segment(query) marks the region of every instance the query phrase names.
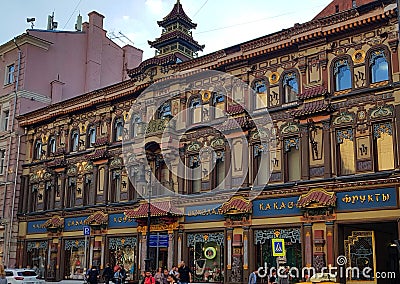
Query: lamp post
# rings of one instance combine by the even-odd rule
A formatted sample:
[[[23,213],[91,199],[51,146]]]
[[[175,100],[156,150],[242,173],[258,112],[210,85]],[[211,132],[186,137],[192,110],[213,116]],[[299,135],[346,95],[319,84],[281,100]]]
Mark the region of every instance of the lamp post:
[[[151,177],[152,173],[151,170],[152,169],[148,170],[149,176],[148,191],[148,204],[147,219],[147,223],[146,242],[146,259],[144,260],[145,262],[145,271],[150,271],[151,266],[150,251],[150,236],[151,216],[151,198],[152,190]]]

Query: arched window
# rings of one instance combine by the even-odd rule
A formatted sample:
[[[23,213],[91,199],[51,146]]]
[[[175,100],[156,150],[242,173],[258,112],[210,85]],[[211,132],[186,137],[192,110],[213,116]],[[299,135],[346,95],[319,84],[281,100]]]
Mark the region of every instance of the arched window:
[[[34,153],[33,158],[38,160],[41,159],[42,155],[42,142],[38,140],[38,141],[35,142],[34,151]]]
[[[123,135],[123,131],[124,123],[122,118],[117,118],[114,123],[114,140],[115,142],[120,141],[122,141]]]
[[[285,139],[284,140],[284,144],[286,169],[286,180],[289,181],[296,181],[301,179],[301,160],[300,145],[300,141],[299,137],[293,137]]]
[[[214,188],[222,189],[226,188],[225,187],[224,181],[226,176],[225,167],[225,151],[219,150],[221,151],[215,151],[214,154],[214,161],[215,163],[213,179],[214,179]]]
[[[255,94],[254,107],[255,109],[259,109],[266,108],[267,106],[267,85],[265,80],[263,79],[259,79],[253,82],[253,87]]]
[[[192,123],[198,123],[202,121],[202,106],[201,99],[198,97],[194,98],[193,98],[190,103],[190,111],[192,119]]]
[[[140,130],[141,118],[137,116],[134,116],[131,121],[131,138],[137,137],[139,133]]]
[[[338,168],[340,175],[349,175],[355,173],[355,160],[354,141],[353,128],[348,128],[346,129],[342,129],[336,130],[337,150]]]
[[[48,150],[49,154],[54,154],[56,151],[56,138],[52,136],[52,137],[49,138],[48,146]]]
[[[79,150],[79,134],[78,130],[73,130],[71,134],[71,141],[70,139],[71,144],[70,148],[71,152],[75,152]]]
[[[284,102],[287,103],[297,101],[297,95],[299,91],[299,87],[297,75],[294,71],[289,73],[285,74],[283,78],[283,82]]]
[[[377,171],[390,170],[394,169],[394,154],[393,131],[392,122],[381,122],[373,124],[373,129],[375,157],[375,163]]]
[[[170,102],[166,102],[160,107],[159,114],[159,119],[165,119],[171,117],[172,117],[171,103]]]
[[[189,164],[190,172],[191,172],[189,180],[190,184],[190,193],[200,193],[201,189],[201,166],[200,159],[199,155],[193,155],[189,157]]]
[[[88,129],[87,138],[87,142],[86,144],[88,148],[93,147],[96,141],[96,127],[94,126],[90,126]]]
[[[215,94],[214,97],[213,101],[214,111],[214,117],[217,118],[223,117],[225,114],[225,98],[223,94]]]
[[[343,59],[336,61],[334,64],[334,71],[335,87],[335,91],[340,91],[353,88],[352,87],[352,74],[350,66],[347,59]]]
[[[371,83],[375,83],[389,80],[389,65],[385,54],[383,50],[376,50],[371,53],[369,64],[370,68]]]

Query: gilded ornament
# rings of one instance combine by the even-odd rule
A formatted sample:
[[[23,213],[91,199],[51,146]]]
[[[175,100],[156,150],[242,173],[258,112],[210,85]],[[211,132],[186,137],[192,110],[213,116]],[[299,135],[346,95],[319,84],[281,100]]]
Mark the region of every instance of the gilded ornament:
[[[366,60],[365,59],[366,54],[364,50],[357,50],[357,52],[356,50],[352,56],[353,62],[356,64],[362,63]]]
[[[275,84],[279,81],[280,77],[280,74],[278,72],[274,72],[269,76],[269,80],[270,84]]]

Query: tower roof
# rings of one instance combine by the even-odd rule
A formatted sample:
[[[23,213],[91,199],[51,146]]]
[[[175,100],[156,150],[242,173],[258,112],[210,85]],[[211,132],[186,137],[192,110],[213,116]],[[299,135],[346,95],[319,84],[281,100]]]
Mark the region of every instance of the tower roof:
[[[190,36],[178,30],[179,31],[174,31],[170,33],[166,33],[164,34],[160,37],[153,41],[148,41],[148,42],[150,46],[155,48],[159,48],[171,42],[176,41],[187,43],[185,44],[191,46],[192,49],[197,51],[199,50],[203,50],[205,46],[201,45]]]
[[[177,0],[173,8],[169,14],[163,18],[163,20],[157,22],[160,27],[165,27],[169,24],[173,23],[174,22],[181,22],[192,29],[197,27],[197,24],[193,23],[192,21],[187,15],[183,9],[180,0]]]

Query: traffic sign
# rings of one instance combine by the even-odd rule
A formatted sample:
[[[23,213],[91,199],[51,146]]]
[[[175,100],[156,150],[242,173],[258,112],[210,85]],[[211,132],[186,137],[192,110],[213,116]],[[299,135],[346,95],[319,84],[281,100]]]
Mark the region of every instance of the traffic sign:
[[[84,236],[89,236],[90,234],[90,226],[83,226],[83,232]]]
[[[285,244],[284,239],[272,239],[272,244],[273,256],[281,256],[279,257],[285,256]]]
[[[155,235],[150,235],[149,244],[150,247],[168,247],[169,240],[169,236],[165,234],[153,234]]]

